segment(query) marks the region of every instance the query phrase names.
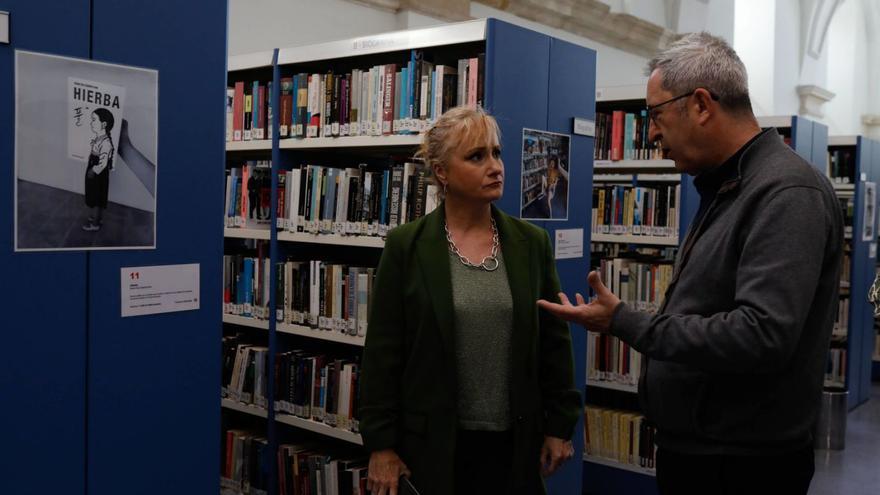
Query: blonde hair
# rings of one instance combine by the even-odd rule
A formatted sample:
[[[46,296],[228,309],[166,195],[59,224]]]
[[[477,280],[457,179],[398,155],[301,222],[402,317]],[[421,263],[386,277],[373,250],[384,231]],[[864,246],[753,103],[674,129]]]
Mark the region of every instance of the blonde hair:
[[[443,113],[425,134],[415,156],[421,159],[427,169],[426,173],[432,183],[436,185],[438,200],[445,200],[445,193],[434,173],[434,166],[437,165],[445,168],[448,164],[450,156],[466,136],[471,136],[474,131],[494,134],[500,143],[500,130],[494,117],[485,112],[481,107],[459,106],[450,109]]]

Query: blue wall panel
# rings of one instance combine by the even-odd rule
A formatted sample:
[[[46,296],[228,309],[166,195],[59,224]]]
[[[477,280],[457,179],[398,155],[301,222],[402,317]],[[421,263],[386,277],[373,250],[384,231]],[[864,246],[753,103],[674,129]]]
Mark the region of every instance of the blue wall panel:
[[[817,122],[813,122],[812,148],[811,153],[811,163],[817,168],[824,173],[827,167],[828,147],[828,127],[825,125]]]
[[[505,164],[505,181],[503,198],[496,203],[502,210],[516,217],[520,216],[522,137],[523,126],[534,129],[546,129],[548,110],[547,106],[550,38],[545,35],[496,20],[489,19],[487,31],[486,54],[487,65],[485,86],[487,111],[497,119],[502,134],[502,159]]]
[[[602,494],[627,495],[653,495],[658,493],[655,477],[585,461],[583,473],[583,495],[598,495]]]
[[[798,116],[793,116],[791,122],[791,147],[804,159],[812,163],[812,155],[813,151],[812,146],[813,126],[813,122]]]
[[[592,204],[592,170],[594,138],[573,134],[573,117],[595,120],[595,106],[596,52],[561,40],[552,39],[550,54],[548,121],[546,130],[571,135],[571,144],[569,170],[568,221],[548,221],[543,223],[554,242],[556,229],[583,229],[584,254],[582,258],[559,260],[557,266],[563,290],[572,297],[575,292],[588,295],[586,276],[590,268],[590,224]],[[572,493],[572,487],[579,487],[582,481],[583,423],[583,418],[576,427],[574,439],[575,457],[547,481],[550,493]],[[586,333],[580,325],[570,325],[575,358],[576,384],[581,391],[585,390],[586,368]]]
[[[219,400],[220,376],[222,219],[218,214],[224,192],[224,101],[226,74],[226,1],[195,0],[186,2],[145,2],[134,0],[94,0],[94,59],[159,70],[159,127],[157,233],[157,250],[96,253],[92,255],[90,317],[92,322],[90,346],[89,494],[216,493],[219,489]],[[201,309],[196,311],[121,319],[120,314],[120,267],[183,263],[200,263]]]
[[[862,226],[853,234],[858,236],[858,241],[861,245],[861,250],[857,249],[854,258],[853,276],[851,292],[851,318],[858,318],[859,326],[851,325],[851,329],[860,334],[850,345],[850,352],[856,354],[847,361],[856,365],[850,376],[856,378],[850,387],[851,405],[859,404],[871,398],[871,377],[874,342],[873,307],[867,301],[867,294],[874,278],[877,257],[869,257],[871,243],[876,243],[876,212],[877,202],[875,197],[873,206],[875,213],[874,238],[869,241],[862,241]],[[863,173],[867,181],[876,182],[878,178],[876,171],[877,164],[872,161],[876,146],[874,141],[859,136],[857,143],[857,180]],[[856,215],[862,218],[866,199],[863,193],[861,198],[857,198]],[[854,402],[852,395],[856,396]]]
[[[0,493],[21,495],[51,493],[84,494],[86,316],[85,312],[86,258],[83,253],[13,253],[14,113],[14,49],[21,49],[85,58],[89,56],[89,1],[62,0],[38,2],[26,0],[0,0],[0,10],[10,12],[10,45],[0,44],[0,163],[3,173],[0,183],[0,271],[4,280],[0,287],[0,297],[6,309],[2,327],[4,355],[0,363],[0,386],[4,399],[0,412],[0,422],[4,427],[4,450],[7,454],[0,463]]]
[[[861,357],[867,344],[865,337],[868,326],[873,333],[872,315],[868,309],[866,295],[873,278],[874,263],[869,264],[868,251],[869,243],[862,240],[864,221],[863,214],[865,203],[865,183],[860,180],[861,173],[867,173],[862,167],[869,168],[863,156],[862,138],[858,138],[856,150],[856,189],[852,246],[852,269],[851,273],[849,325],[847,340],[848,348],[847,384],[849,392],[849,407],[853,408],[868,399],[870,392],[862,381],[864,364]]]

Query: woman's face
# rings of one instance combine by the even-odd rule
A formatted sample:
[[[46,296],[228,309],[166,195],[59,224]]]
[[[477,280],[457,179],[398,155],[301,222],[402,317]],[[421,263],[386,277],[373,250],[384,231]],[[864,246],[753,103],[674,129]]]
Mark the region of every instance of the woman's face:
[[[103,133],[103,124],[100,120],[97,115],[93,113],[91,116],[91,120],[90,127],[93,133],[99,135]]]
[[[501,157],[501,148],[496,135],[487,128],[481,127],[470,131],[470,135],[462,136],[457,147],[453,148],[446,167],[438,176],[448,185],[447,195],[471,201],[484,202],[490,202],[500,199],[503,193],[504,175],[504,167]]]

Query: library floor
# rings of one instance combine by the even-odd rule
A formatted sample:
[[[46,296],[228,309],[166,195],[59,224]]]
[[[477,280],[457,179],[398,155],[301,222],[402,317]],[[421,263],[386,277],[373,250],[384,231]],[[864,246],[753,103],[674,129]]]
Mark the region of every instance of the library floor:
[[[844,451],[816,451],[816,471],[808,495],[875,495],[880,492],[880,383],[873,383],[871,400],[852,411],[847,418],[846,444]]]

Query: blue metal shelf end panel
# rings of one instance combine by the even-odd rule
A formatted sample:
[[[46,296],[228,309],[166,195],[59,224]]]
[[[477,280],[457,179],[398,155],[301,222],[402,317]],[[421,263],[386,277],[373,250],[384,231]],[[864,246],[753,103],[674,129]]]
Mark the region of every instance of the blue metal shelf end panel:
[[[486,53],[487,74],[484,91],[487,96],[485,109],[497,119],[502,138],[502,159],[505,164],[505,180],[503,198],[495,204],[505,212],[516,217],[520,216],[522,137],[522,128],[546,129],[548,111],[547,106],[550,41],[548,36],[495,19],[488,19]]]
[[[224,176],[218,165],[225,162],[224,100],[226,89],[226,2],[199,0],[178,3],[129,0],[93,0],[93,56],[97,60],[159,70],[159,83],[156,238],[156,250],[93,253],[89,275],[92,296],[89,310],[91,322],[88,471],[89,495],[172,493],[215,493],[219,490],[220,420],[218,397],[220,386],[221,299],[222,221],[217,215],[223,198]],[[121,267],[181,264],[200,264],[200,310],[121,319],[119,307]]]
[[[813,122],[813,128],[811,156],[810,162],[818,169],[824,173],[827,165],[828,143],[828,126],[818,122]]]
[[[655,477],[600,464],[591,462],[583,462],[584,466],[583,475],[583,495],[615,495],[624,494],[657,495],[658,491]]]
[[[804,159],[812,163],[813,143],[813,122],[798,116],[791,116],[791,141],[790,146]],[[824,165],[822,169],[824,172]]]
[[[84,452],[86,441],[86,381],[85,376],[87,325],[85,305],[86,297],[86,254],[80,252],[14,253],[13,199],[15,138],[15,89],[14,51],[19,49],[80,58],[89,58],[89,2],[85,0],[38,2],[23,0],[0,0],[0,10],[10,12],[10,44],[0,44],[0,158],[5,173],[0,188],[4,214],[0,216],[0,269],[4,282],[0,286],[0,298],[7,309],[3,329],[3,343],[7,350],[0,366],[0,388],[4,396],[4,407],[0,408],[0,424],[5,425],[4,448],[8,453],[0,472],[0,493],[25,495],[51,493],[84,494],[86,486]]]

